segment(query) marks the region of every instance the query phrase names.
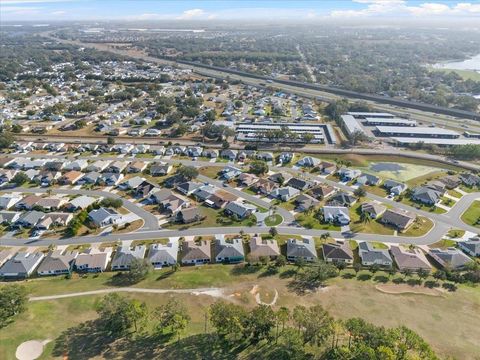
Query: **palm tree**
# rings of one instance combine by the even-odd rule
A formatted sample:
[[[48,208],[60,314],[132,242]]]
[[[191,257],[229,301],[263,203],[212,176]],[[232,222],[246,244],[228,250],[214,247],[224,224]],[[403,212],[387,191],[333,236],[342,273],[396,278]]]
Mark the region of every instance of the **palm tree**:
[[[283,332],[285,327],[285,323],[290,319],[290,312],[288,308],[282,306],[276,313],[276,342],[278,339],[278,335],[279,323],[283,324],[282,325],[282,329],[281,331]]]
[[[361,211],[360,218],[361,222],[365,224],[369,223],[371,221],[371,217],[367,212],[363,211],[362,213]]]

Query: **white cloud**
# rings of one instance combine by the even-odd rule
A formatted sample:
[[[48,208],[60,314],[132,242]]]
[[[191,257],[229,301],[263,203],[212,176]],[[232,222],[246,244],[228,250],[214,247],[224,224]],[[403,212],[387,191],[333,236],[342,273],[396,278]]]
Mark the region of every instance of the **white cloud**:
[[[57,11],[55,11],[50,14],[58,16],[60,15],[64,15],[68,12],[61,10]]]
[[[39,9],[37,7],[33,7],[15,6],[3,6],[0,8],[1,12],[7,13],[11,13],[28,12],[35,11]]]
[[[407,5],[407,1],[403,0],[352,0],[357,3],[366,4],[365,8],[357,10],[337,10],[330,13],[330,17],[366,17],[386,15],[395,16],[422,16],[426,17],[437,16],[471,16],[480,12],[480,4],[466,3],[460,3],[450,6],[444,3],[431,2],[427,2],[412,6]]]
[[[0,3],[7,4],[20,4],[39,3],[46,3],[65,2],[69,2],[74,0],[0,0]]]
[[[191,9],[184,11],[181,15],[177,17],[177,19],[182,20],[187,20],[194,19],[203,18],[206,16],[206,12],[202,9]]]

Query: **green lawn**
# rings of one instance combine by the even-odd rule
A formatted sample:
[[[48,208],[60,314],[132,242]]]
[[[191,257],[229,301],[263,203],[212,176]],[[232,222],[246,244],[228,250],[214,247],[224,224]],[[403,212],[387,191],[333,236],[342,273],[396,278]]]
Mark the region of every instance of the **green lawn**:
[[[445,212],[447,211],[442,208],[435,206],[429,206],[425,204],[411,200],[410,198],[404,197],[403,197],[401,201],[403,203],[413,207],[417,209],[434,213],[439,214],[440,214],[447,213]]]
[[[465,80],[469,80],[480,81],[480,73],[477,72],[472,70],[468,70],[448,69],[434,69],[434,71],[442,72],[446,73],[450,73],[452,72],[458,74],[461,78]]]
[[[461,218],[465,223],[469,225],[479,227],[480,229],[480,201],[478,200],[473,202],[469,208],[462,214]]]
[[[412,226],[410,226],[407,231],[402,234],[406,236],[416,237],[423,236],[431,230],[434,224],[431,220],[424,217],[419,216]]]
[[[448,235],[449,237],[453,238],[457,238],[461,237],[465,234],[465,230],[451,229],[453,230],[449,230]]]
[[[462,194],[457,191],[453,189],[449,190],[447,192],[449,195],[457,198],[461,198],[462,196]]]
[[[341,227],[333,224],[325,223],[321,223],[315,218],[314,218],[313,214],[301,214],[297,215],[296,219],[299,223],[299,224],[308,229],[322,230],[333,231],[340,231]]]
[[[443,239],[433,244],[429,245],[430,248],[434,248],[445,249],[451,247],[455,247],[456,243],[456,241],[448,239]]]
[[[280,224],[283,220],[282,216],[281,216],[278,214],[274,214],[272,215],[267,217],[264,222],[266,226],[275,226]]]

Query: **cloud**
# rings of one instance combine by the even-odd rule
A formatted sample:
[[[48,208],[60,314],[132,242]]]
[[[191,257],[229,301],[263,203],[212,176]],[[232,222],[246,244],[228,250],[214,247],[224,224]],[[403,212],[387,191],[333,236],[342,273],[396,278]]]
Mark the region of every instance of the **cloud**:
[[[179,20],[188,20],[193,19],[204,18],[206,14],[206,12],[202,9],[190,9],[185,11],[182,14],[176,18]]]
[[[338,10],[330,12],[330,16],[336,18],[345,17],[368,17],[385,15],[396,16],[432,17],[439,16],[455,16],[459,17],[466,16],[471,16],[480,13],[480,4],[466,3],[458,3],[451,6],[444,3],[432,2],[427,2],[412,6],[408,5],[406,0],[353,0],[354,2],[367,5],[365,8],[357,10]]]
[[[57,11],[55,11],[50,14],[54,15],[58,15],[56,16],[60,15],[64,15],[68,12],[61,10]]]
[[[2,6],[1,8],[1,12],[8,13],[15,13],[15,14],[27,12],[37,11],[38,9],[37,7],[33,7],[15,6]]]
[[[1,3],[4,4],[20,4],[39,3],[48,3],[65,2],[69,2],[74,0],[0,0]]]

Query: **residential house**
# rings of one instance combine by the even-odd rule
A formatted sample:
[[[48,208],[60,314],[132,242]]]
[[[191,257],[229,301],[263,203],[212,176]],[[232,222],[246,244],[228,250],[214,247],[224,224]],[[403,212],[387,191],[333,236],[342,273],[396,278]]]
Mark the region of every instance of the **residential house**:
[[[462,182],[462,181],[458,176],[452,175],[448,175],[446,176],[441,178],[440,181],[441,182],[444,184],[447,189],[453,189],[459,186]]]
[[[191,208],[186,208],[181,210],[177,212],[176,217],[176,221],[181,223],[186,224],[192,223],[200,221],[204,218],[200,212],[199,208],[197,207],[189,207]]]
[[[138,161],[132,161],[126,168],[126,172],[129,173],[139,173],[143,171],[147,166],[147,164],[146,162]]]
[[[249,187],[258,181],[259,179],[256,175],[248,173],[243,173],[238,176],[237,181],[238,181],[240,185],[242,185],[246,187]]]
[[[257,159],[262,160],[268,162],[272,162],[274,160],[274,156],[273,153],[269,152],[261,152],[256,155]]]
[[[145,181],[145,178],[139,176],[135,176],[119,184],[118,187],[122,190],[129,190],[136,189],[139,185]]]
[[[389,191],[391,195],[397,196],[403,193],[408,187],[406,184],[397,181],[391,180],[387,180],[383,183],[383,187]]]
[[[21,214],[20,212],[10,211],[0,211],[0,224],[9,225],[11,225],[15,223],[19,219]]]
[[[95,226],[100,227],[104,227],[123,223],[124,217],[119,213],[113,209],[102,207],[101,208],[92,210],[88,214],[88,216]]]
[[[78,159],[70,162],[68,162],[64,165],[63,169],[67,171],[81,171],[85,169],[88,165],[88,161],[84,159]]]
[[[79,253],[75,251],[56,250],[54,251],[50,251],[38,268],[36,273],[41,276],[70,274],[72,270],[76,259]]]
[[[429,187],[424,186],[420,186],[415,188],[412,190],[412,195],[411,197],[413,201],[421,202],[421,203],[429,205],[434,205],[441,201],[442,193]]]
[[[148,256],[149,261],[150,261],[155,269],[161,269],[162,267],[169,266],[173,265],[177,263],[177,259],[179,247],[179,238],[170,238],[168,244],[154,244],[150,245]]]
[[[345,168],[341,168],[338,172],[339,178],[340,176],[341,181],[345,182],[349,182],[352,181],[357,178],[362,174],[360,170],[354,169]]]
[[[18,219],[15,221],[14,226],[17,227],[33,228],[45,215],[45,213],[38,211],[30,211],[24,213],[20,215]]]
[[[90,172],[86,174],[81,178],[81,179],[77,181],[77,185],[84,185],[88,184],[92,185],[97,183],[102,176],[102,174],[98,172]]]
[[[243,241],[241,238],[237,238],[226,240],[223,235],[219,236],[217,234],[217,238],[215,242],[216,249],[215,253],[216,253],[215,261],[218,263],[236,263],[241,262],[245,260]]]
[[[315,247],[315,243],[313,238],[303,238],[301,239],[288,239],[287,244],[287,260],[292,261],[296,261],[297,259],[301,259],[305,261],[314,262],[317,258],[317,252]]]
[[[13,193],[8,193],[0,195],[0,209],[4,209],[7,210],[11,208],[20,201],[21,201],[23,197],[19,194]]]
[[[380,221],[385,224],[392,226],[400,231],[404,231],[408,229],[414,222],[416,218],[416,215],[412,213],[398,209],[387,209],[384,213]]]
[[[269,176],[268,175],[268,180],[272,181],[280,185],[282,185],[293,177],[292,176],[290,173],[284,172],[282,173],[278,172],[280,173],[275,173]]]
[[[230,149],[226,149],[222,150],[220,155],[221,157],[229,160],[230,161],[235,161],[237,157],[238,151]]]
[[[297,189],[289,186],[286,187],[276,188],[269,193],[271,197],[285,202],[288,201],[296,196],[300,194],[300,190]]]
[[[34,207],[35,207],[37,203],[41,200],[40,196],[35,195],[31,194],[33,195],[28,195],[19,201],[17,201],[14,207],[18,210],[30,210]]]
[[[185,151],[186,155],[190,157],[199,157],[201,156],[203,152],[203,148],[198,146],[189,146]]]
[[[59,172],[47,171],[41,171],[40,173],[35,176],[32,180],[34,183],[38,184],[42,187],[47,187],[55,184],[62,176],[63,175]]]
[[[225,207],[225,212],[226,214],[231,216],[235,216],[239,219],[243,219],[247,218],[257,211],[257,208],[253,205],[248,204],[236,201],[230,201]]]
[[[104,172],[109,173],[121,173],[127,167],[129,163],[126,161],[115,161],[109,165],[104,171]]]
[[[461,241],[457,242],[457,244],[461,250],[468,254],[468,255],[476,257],[480,256],[480,237],[476,237],[478,238],[467,239],[469,240]]]
[[[296,165],[302,167],[314,167],[320,164],[320,160],[318,158],[310,157],[312,156],[307,156],[297,161]]]
[[[0,250],[0,268],[10,259],[15,255],[15,252],[11,250]]]
[[[264,239],[260,236],[256,235],[250,239],[250,249],[249,258],[253,260],[257,260],[263,257],[267,257],[271,259],[276,259],[281,253],[277,241],[272,239]]]
[[[35,206],[43,209],[48,211],[57,210],[67,203],[67,199],[62,197],[53,196],[51,197],[47,197],[39,199]]]
[[[48,230],[52,226],[64,227],[68,225],[73,218],[73,214],[69,213],[52,212],[47,214],[35,225],[35,229],[40,230]]]
[[[457,248],[450,247],[446,249],[440,249],[438,248],[430,249],[428,253],[442,268],[456,269],[454,270],[464,268],[467,264],[472,262],[473,260]]]
[[[198,241],[191,240],[183,241],[182,248],[182,264],[189,265],[198,265],[212,262],[211,261],[211,245],[209,241],[202,240]]]
[[[217,190],[206,199],[204,204],[207,206],[218,209],[226,208],[225,207],[228,203],[237,201],[238,197],[228,192],[220,190]]]
[[[81,195],[69,201],[69,203],[64,207],[69,211],[74,212],[76,211],[85,209],[94,204],[97,200],[97,198],[92,197],[84,195]]]
[[[169,164],[165,164],[155,163],[150,167],[150,175],[155,176],[163,176],[167,175],[171,173],[173,169],[173,166]]]
[[[124,177],[124,175],[120,173],[102,173],[100,177],[98,177],[97,182],[99,185],[108,186],[115,186],[119,184],[120,182]]]
[[[190,181],[182,183],[178,185],[177,185],[175,189],[179,192],[187,196],[190,196],[195,190],[199,189],[202,185],[202,184],[196,182]]]
[[[138,245],[134,247],[126,246],[118,246],[111,264],[111,268],[113,271],[122,270],[129,270],[131,264],[133,260],[138,259],[142,259],[145,257],[146,249],[146,245]]]
[[[335,173],[337,171],[337,167],[334,163],[323,161],[317,165],[318,168],[322,174],[326,175]]]
[[[75,269],[80,272],[91,272],[93,273],[104,272],[107,268],[112,256],[112,248],[106,248],[102,250],[98,248],[91,248],[80,254],[79,253],[75,261]]]
[[[59,183],[63,185],[75,185],[84,175],[81,171],[72,170],[62,175],[58,180]]]
[[[279,184],[273,181],[266,179],[260,178],[258,181],[251,186],[252,190],[258,193],[259,194],[266,195],[271,194],[274,190],[279,188]]]
[[[393,261],[387,249],[380,249],[376,248],[369,242],[360,242],[358,247],[359,251],[359,255],[364,266],[370,266],[375,265],[389,267],[393,266]]]
[[[361,211],[362,213],[366,213],[368,214],[370,218],[375,219],[379,218],[385,212],[387,208],[383,205],[379,203],[373,202],[366,202],[368,203],[363,203],[361,206]]]
[[[310,194],[316,198],[320,200],[327,199],[327,198],[335,193],[335,188],[332,186],[324,184],[315,187],[310,190]]]
[[[175,214],[179,211],[190,206],[190,202],[181,198],[174,194],[172,194],[162,200],[158,203],[159,205],[160,211],[164,212],[170,215],[174,215]],[[160,194],[156,193],[153,195],[156,196],[157,200],[160,199]]]
[[[205,149],[202,154],[202,156],[207,158],[214,159],[218,158],[218,150],[210,149]]]
[[[373,175],[365,173],[363,173],[356,179],[356,183],[360,185],[371,186],[375,186],[380,184],[381,180],[378,176]]]
[[[301,194],[295,198],[296,211],[303,212],[316,207],[320,204],[320,201],[309,195],[305,194]]]
[[[233,166],[228,165],[220,171],[220,178],[224,180],[231,180],[240,175],[241,173],[242,175],[242,170]]]
[[[84,169],[86,173],[87,172],[103,172],[111,163],[111,161],[109,160],[98,160],[93,163],[89,165]]]
[[[60,171],[65,168],[63,167],[66,165],[65,162],[61,161],[50,161],[46,162],[43,168],[44,170],[51,171]],[[70,169],[68,170],[73,170],[71,169]]]
[[[278,162],[283,165],[283,164],[287,164],[291,162],[293,160],[294,154],[291,152],[282,152],[278,157]]]
[[[153,193],[159,189],[155,184],[145,180],[136,187],[133,192],[133,196],[139,198],[149,198],[152,193]]]
[[[349,210],[347,207],[339,206],[324,206],[323,209],[323,213],[324,221],[328,223],[332,223],[344,226],[344,225],[348,225],[350,222]]]
[[[6,261],[0,269],[0,277],[5,278],[28,278],[40,264],[44,257],[44,254],[41,252],[32,253],[26,252],[18,252],[17,254]]]
[[[459,177],[463,184],[469,187],[471,187],[480,186],[480,176],[472,174],[473,173],[462,173]]]
[[[304,191],[314,186],[314,182],[302,179],[297,178],[295,177],[290,178],[285,184],[285,186],[289,186],[299,190],[302,191]]]
[[[349,207],[354,205],[357,201],[357,198],[354,196],[344,192],[338,192],[334,194],[334,195],[330,197],[328,201],[328,205],[333,206],[345,206]]]
[[[432,268],[430,264],[426,258],[424,254],[420,249],[413,247],[407,249],[399,246],[392,245],[390,248],[390,252],[392,256],[393,260],[400,271],[409,270],[414,271],[418,271],[420,268],[429,272]]]
[[[354,259],[352,250],[347,243],[341,242],[335,243],[327,243],[322,245],[322,249],[323,257],[326,262],[352,264]]]

